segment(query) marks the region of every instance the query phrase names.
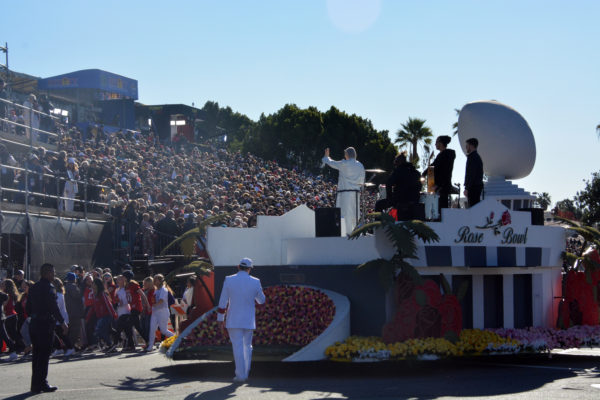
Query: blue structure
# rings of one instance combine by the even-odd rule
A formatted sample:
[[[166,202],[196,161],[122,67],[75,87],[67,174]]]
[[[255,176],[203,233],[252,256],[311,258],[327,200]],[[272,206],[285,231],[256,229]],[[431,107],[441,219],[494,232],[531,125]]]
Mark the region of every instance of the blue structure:
[[[97,69],[87,69],[38,80],[38,89],[50,91],[68,89],[90,89],[96,93],[95,100],[128,99],[138,100],[138,84],[136,80],[109,72]]]
[[[94,113],[97,118],[95,122],[118,129],[135,129],[135,116],[134,101],[138,99],[138,81],[133,79],[98,69],[88,69],[69,73],[38,80],[38,90],[45,91],[50,95],[69,100],[78,105],[93,106],[102,111]],[[77,124],[85,124],[89,122],[85,117],[76,119]]]

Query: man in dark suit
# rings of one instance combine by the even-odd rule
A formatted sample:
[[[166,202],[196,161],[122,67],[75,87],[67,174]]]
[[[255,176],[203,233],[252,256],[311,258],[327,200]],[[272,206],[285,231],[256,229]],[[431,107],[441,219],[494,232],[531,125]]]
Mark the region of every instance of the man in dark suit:
[[[54,266],[50,264],[43,264],[40,269],[41,279],[30,288],[27,304],[27,313],[31,318],[29,329],[33,347],[32,360],[32,368],[31,391],[34,393],[57,391],[57,387],[49,385],[47,381],[48,365],[54,338],[54,329],[58,321],[61,326],[65,335],[68,333],[68,327],[63,318],[58,308],[56,291],[52,283],[54,281],[55,273]]]
[[[465,187],[464,194],[468,200],[468,206],[469,208],[475,205],[481,200],[481,194],[483,190],[483,165],[482,160],[477,151],[478,145],[478,140],[475,138],[471,138],[466,141],[467,161],[466,165],[465,184],[464,182]]]
[[[441,217],[441,208],[449,208],[449,196],[451,192],[452,184],[451,182],[454,162],[456,155],[454,150],[446,148],[451,140],[450,136],[439,136],[436,141],[435,146],[440,152],[436,157],[433,163],[434,171],[434,191],[439,194],[439,212]]]

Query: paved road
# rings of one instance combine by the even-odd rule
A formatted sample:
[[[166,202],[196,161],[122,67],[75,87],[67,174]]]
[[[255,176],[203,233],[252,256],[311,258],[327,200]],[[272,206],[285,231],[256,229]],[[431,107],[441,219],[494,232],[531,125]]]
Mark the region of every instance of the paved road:
[[[235,397],[245,399],[401,399],[406,398],[423,399],[444,398],[545,399],[600,399],[600,357],[567,354],[555,355],[550,360],[546,357],[503,357],[467,360],[406,363],[344,364],[324,362],[295,364],[271,363],[254,363],[249,382],[241,386],[232,384],[233,364],[225,362],[171,362],[158,353],[148,355],[129,354],[106,356],[98,354],[85,356],[69,360],[53,359],[50,366],[50,382],[61,387],[57,393],[33,396],[28,393],[31,363],[24,361],[12,363],[0,361],[0,399],[25,399],[30,397],[49,399],[150,399],[154,398],[181,399],[226,399]]]

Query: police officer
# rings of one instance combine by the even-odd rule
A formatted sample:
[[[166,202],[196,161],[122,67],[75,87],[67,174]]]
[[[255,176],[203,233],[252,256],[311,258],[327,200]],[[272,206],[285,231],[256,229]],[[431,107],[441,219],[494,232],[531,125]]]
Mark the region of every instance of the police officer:
[[[47,263],[42,265],[40,271],[41,279],[30,289],[27,304],[27,312],[31,317],[30,327],[29,325],[31,339],[33,347],[32,360],[32,370],[31,391],[34,393],[57,391],[57,387],[49,385],[47,381],[48,366],[54,337],[54,328],[58,322],[61,326],[65,335],[68,333],[68,327],[63,318],[57,305],[57,296],[56,291],[52,283],[55,276],[55,270],[53,265]]]

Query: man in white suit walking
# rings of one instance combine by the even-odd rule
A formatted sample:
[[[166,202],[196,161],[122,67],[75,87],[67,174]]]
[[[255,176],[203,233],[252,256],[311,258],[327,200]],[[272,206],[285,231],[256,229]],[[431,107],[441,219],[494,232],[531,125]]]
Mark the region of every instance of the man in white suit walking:
[[[262,305],[265,301],[265,296],[259,279],[249,275],[253,266],[251,258],[243,258],[238,265],[238,274],[226,276],[219,301],[217,318],[223,331],[227,328],[232,345],[235,364],[235,382],[243,382],[247,380],[250,369],[252,354],[252,341],[253,331],[256,327],[255,320],[255,302]],[[224,324],[225,312],[228,316]]]

